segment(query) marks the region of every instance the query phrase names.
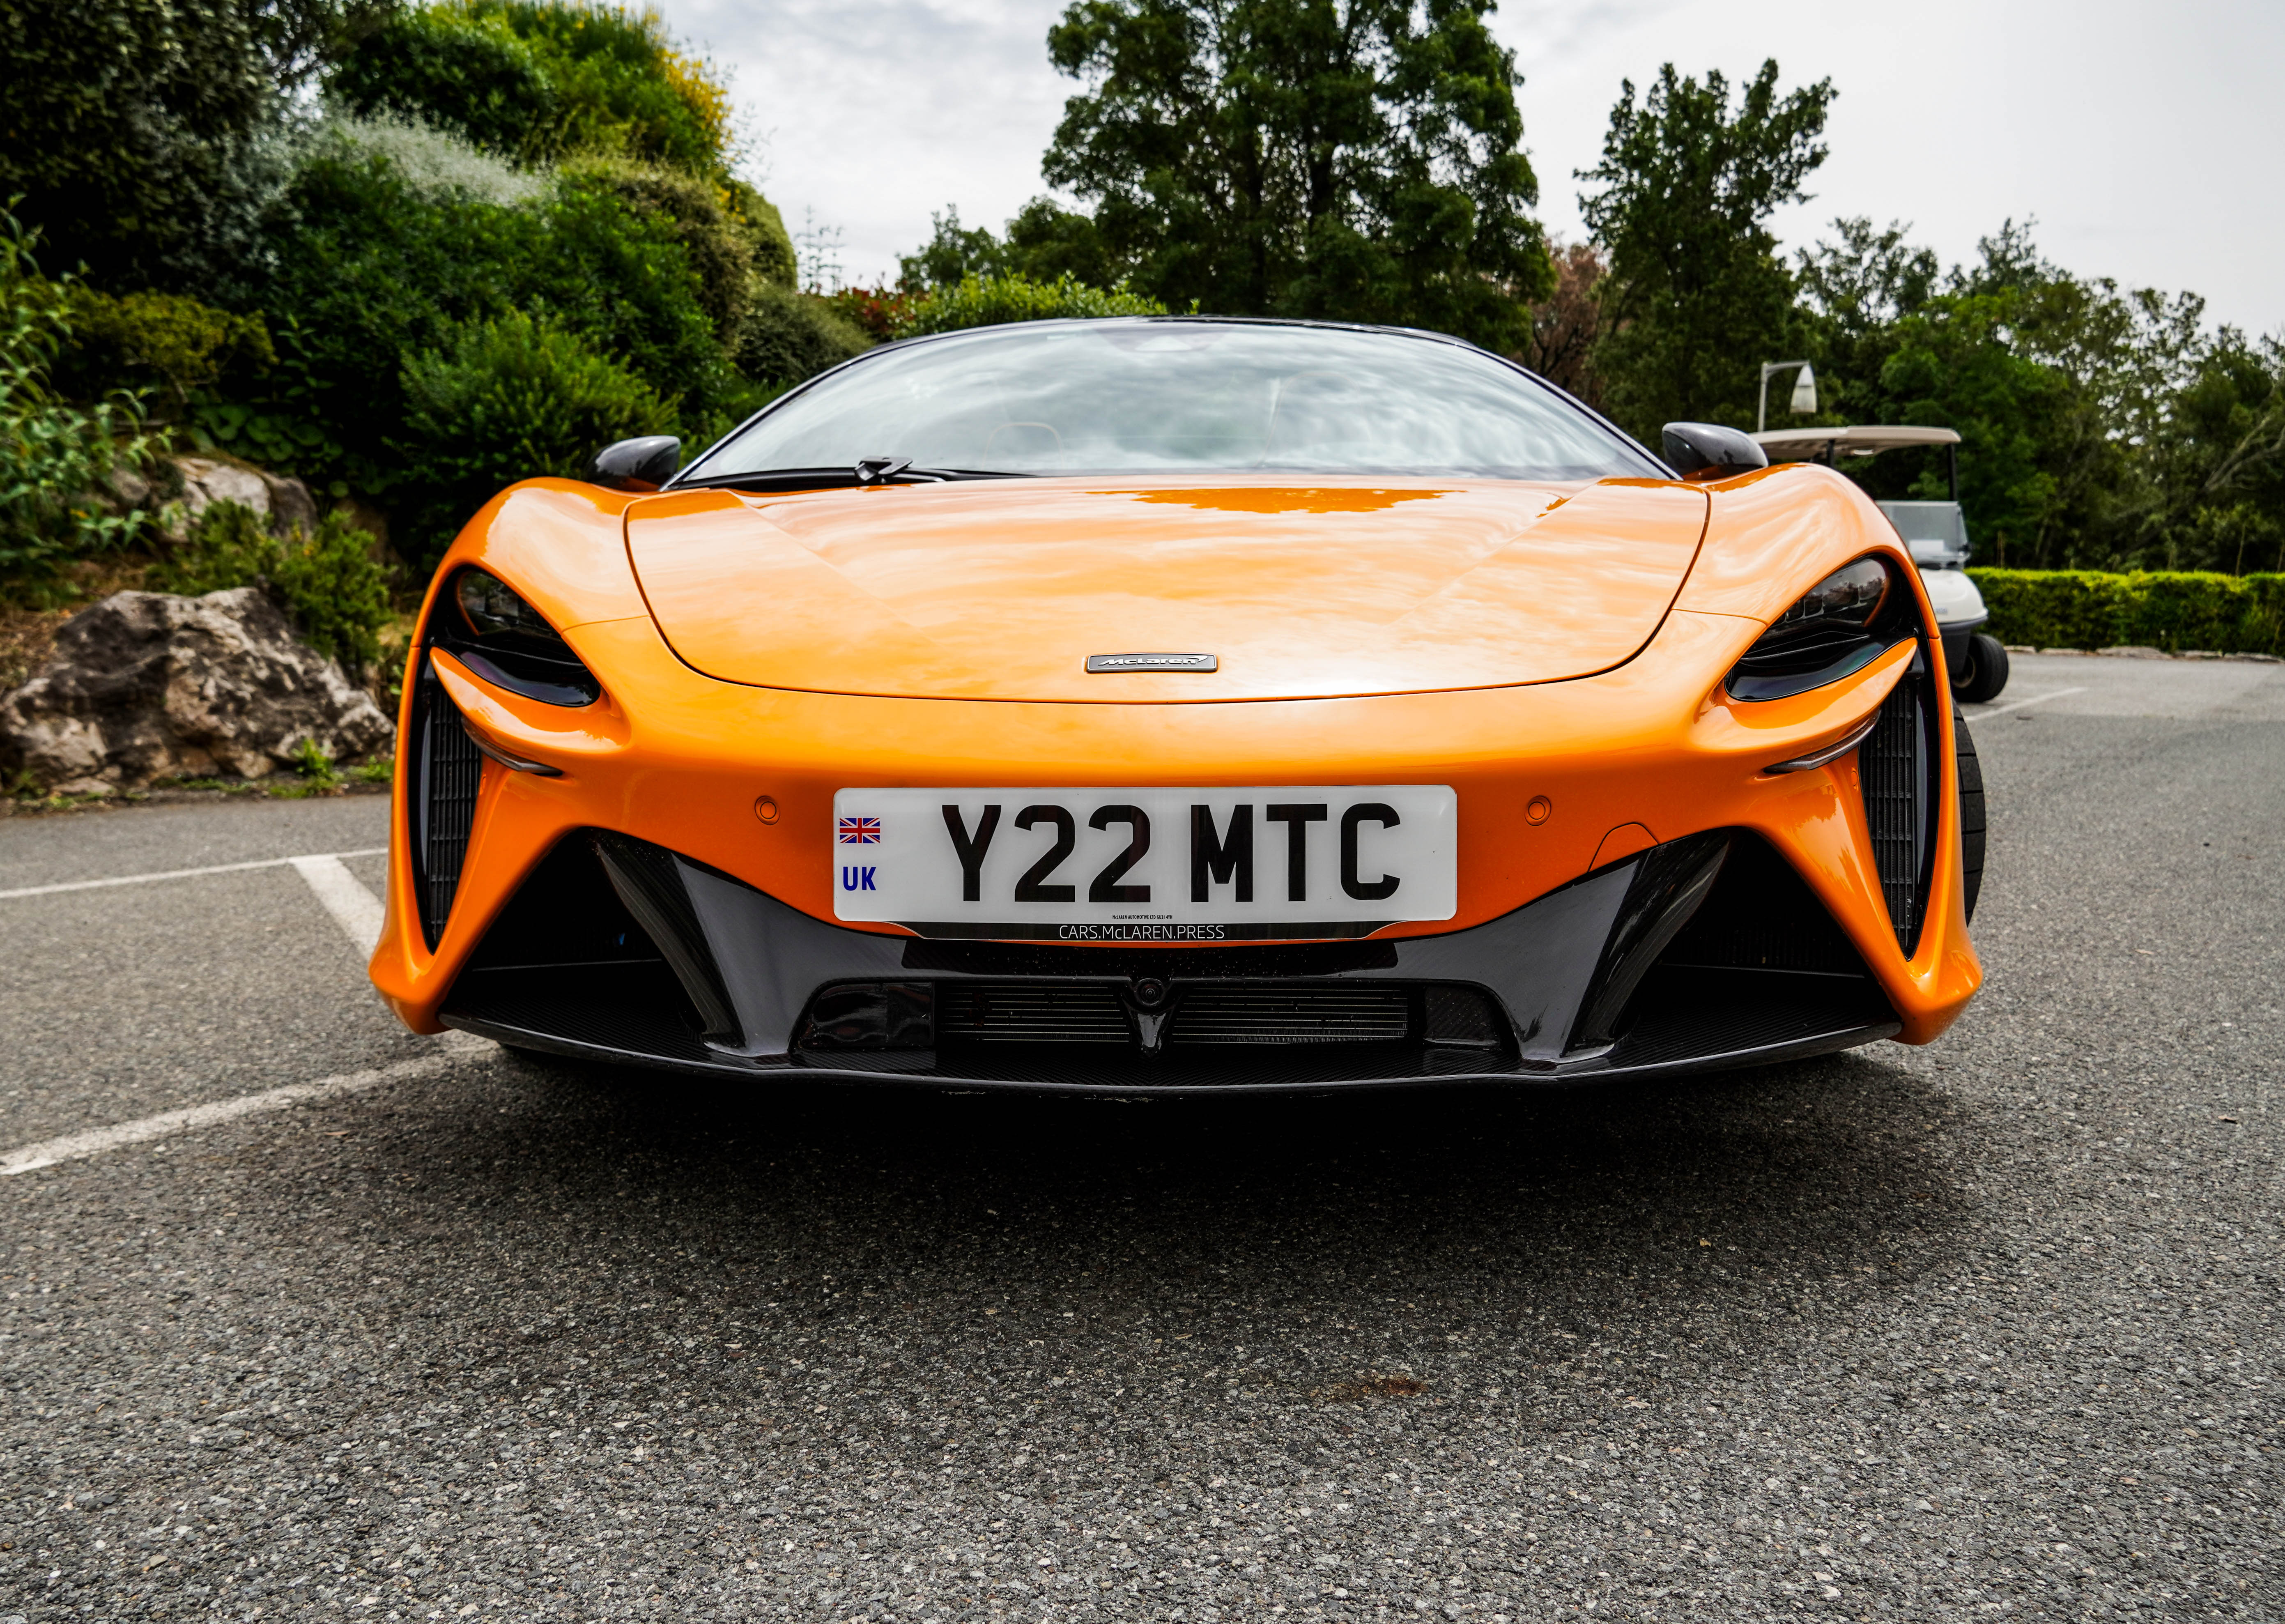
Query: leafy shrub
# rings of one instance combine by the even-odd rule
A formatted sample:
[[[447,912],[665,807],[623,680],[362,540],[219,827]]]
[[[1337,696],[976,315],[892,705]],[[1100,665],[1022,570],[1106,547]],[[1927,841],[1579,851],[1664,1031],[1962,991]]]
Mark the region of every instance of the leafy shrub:
[[[664,231],[682,247],[701,303],[718,334],[736,332],[751,308],[758,271],[753,232],[748,222],[733,213],[726,192],[710,182],[682,170],[623,159],[592,157],[567,163],[562,172],[563,184],[616,200],[627,210]]]
[[[894,337],[899,326],[908,317],[919,295],[907,290],[884,288],[844,287],[825,297],[829,309],[836,315],[876,341],[885,341]]]
[[[747,377],[783,388],[856,356],[872,345],[867,333],[840,317],[827,300],[766,282],[757,286],[754,304],[737,336],[734,355],[737,365]]]
[[[346,109],[368,117],[407,119],[448,128],[478,146],[505,157],[537,162],[552,154],[561,118],[555,96],[538,54],[497,14],[482,18],[446,6],[402,12],[362,39],[330,78],[327,90]]]
[[[735,409],[746,392],[715,334],[685,249],[664,218],[636,213],[609,191],[572,178],[528,206],[496,206],[458,192],[424,193],[377,155],[347,156],[335,150],[312,154],[289,197],[292,230],[281,230],[278,258],[262,296],[286,371],[306,382],[306,393],[289,405],[342,448],[337,459],[296,470],[324,480],[344,478],[368,490],[386,491],[397,475],[389,446],[405,422],[404,357],[457,343],[460,330],[522,310],[546,311],[551,324],[617,363],[695,421],[713,420]]]
[[[747,236],[756,271],[763,279],[791,288],[798,280],[797,252],[780,210],[756,188],[733,177],[720,181],[727,212]]]
[[[1039,282],[1018,273],[1002,276],[965,278],[957,284],[936,289],[918,298],[893,332],[899,338],[997,324],[1064,318],[1091,318],[1166,314],[1164,304],[1121,287],[1107,290],[1088,286],[1066,274],[1051,282]]]
[[[0,213],[0,572],[40,592],[59,562],[122,547],[136,537],[146,520],[138,513],[109,513],[97,493],[113,470],[142,463],[154,448],[152,437],[143,434],[137,398],[122,392],[83,410],[59,400],[49,383],[50,368],[69,336],[70,287],[43,281],[30,255],[33,237],[12,216]]]
[[[304,153],[329,153],[348,159],[379,158],[411,188],[429,197],[455,193],[486,203],[506,207],[530,202],[546,193],[551,176],[547,170],[522,169],[447,128],[431,122],[417,113],[359,116],[338,110],[332,111],[306,141]]]
[[[1970,571],[1992,616],[1988,630],[2005,643],[2047,647],[2098,648],[2120,646],[2285,655],[2285,573],[2237,577],[2202,572],[2145,572],[2042,571],[1977,569]]]
[[[255,250],[275,166],[266,137],[279,127],[281,84],[298,66],[302,17],[324,10],[323,0],[284,0],[259,6],[221,0],[81,0],[81,4],[10,5],[0,30],[0,83],[6,86],[6,118],[0,125],[0,199],[20,197],[14,209],[43,236],[52,263],[82,265],[98,286],[181,287],[224,274]]]
[[[442,347],[407,359],[402,386],[407,405],[402,449],[412,499],[407,505],[411,548],[431,565],[475,510],[500,489],[521,479],[546,475],[577,476],[597,450],[617,439],[665,431],[674,420],[671,405],[627,370],[590,349],[574,334],[518,312],[461,328]]]
[[[87,399],[122,385],[162,388],[177,412],[186,405],[192,393],[216,382],[227,372],[254,373],[267,369],[277,358],[262,317],[239,315],[179,295],[149,291],[113,297],[75,284],[67,290],[71,341],[59,358],[56,381],[67,392]]]
[[[657,12],[625,10],[606,4],[567,4],[558,0],[471,0],[467,13],[478,19],[497,18],[535,50],[558,103],[555,153],[600,149],[703,173],[726,169],[732,157],[733,132],[728,95],[706,64],[676,50]]]
[[[676,50],[657,12],[542,0],[471,0],[404,12],[362,40],[334,73],[328,89],[355,112],[418,115],[454,129],[492,152],[528,163],[554,161],[577,152],[604,153],[708,175],[728,169],[734,138],[727,92],[707,65]]]
[[[353,670],[373,661],[380,653],[378,632],[392,615],[387,572],[373,555],[370,536],[338,513],[323,517],[312,535],[297,528],[283,537],[271,534],[253,510],[235,502],[219,501],[200,512],[183,542],[165,549],[145,579],[152,590],[193,595],[250,585],[262,585],[311,646]]]

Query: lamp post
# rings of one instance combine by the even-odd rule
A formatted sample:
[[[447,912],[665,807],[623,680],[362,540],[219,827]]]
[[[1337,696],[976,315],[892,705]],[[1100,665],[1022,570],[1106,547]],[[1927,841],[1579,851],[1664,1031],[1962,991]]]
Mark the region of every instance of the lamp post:
[[[1806,360],[1763,364],[1760,369],[1759,401],[1757,412],[1757,431],[1766,430],[1767,385],[1772,376],[1792,368],[1799,369],[1789,404],[1789,410],[1796,415],[1813,415],[1818,411],[1812,365]]]

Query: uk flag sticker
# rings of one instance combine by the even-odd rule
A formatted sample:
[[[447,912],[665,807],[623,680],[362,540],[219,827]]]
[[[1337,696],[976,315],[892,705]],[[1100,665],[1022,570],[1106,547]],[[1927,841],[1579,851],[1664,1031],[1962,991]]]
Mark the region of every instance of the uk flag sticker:
[[[881,839],[880,819],[867,817],[842,817],[837,820],[837,836],[840,844],[877,844]]]

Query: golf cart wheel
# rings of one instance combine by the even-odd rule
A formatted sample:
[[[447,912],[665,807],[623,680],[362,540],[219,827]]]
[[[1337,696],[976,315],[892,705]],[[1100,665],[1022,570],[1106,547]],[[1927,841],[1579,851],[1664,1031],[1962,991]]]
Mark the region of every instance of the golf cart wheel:
[[[2006,649],[1997,639],[1979,632],[1968,637],[1962,668],[1953,678],[1952,689],[1955,698],[1962,702],[1987,702],[1998,695],[2009,679],[2010,666]]]
[[[1965,914],[1971,922],[1979,896],[1984,862],[1986,838],[1986,799],[1978,756],[1966,720],[1955,704],[1953,717],[1959,799],[1959,803]]]

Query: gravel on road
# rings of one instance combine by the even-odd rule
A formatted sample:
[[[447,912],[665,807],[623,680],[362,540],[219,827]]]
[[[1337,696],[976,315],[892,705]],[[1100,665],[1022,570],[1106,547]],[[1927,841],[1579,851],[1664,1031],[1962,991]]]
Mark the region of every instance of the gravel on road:
[[[785,1094],[475,1055],[432,1074],[0,1181],[0,1617],[502,1620],[2273,1619],[2285,1615],[2279,1502],[2281,1001],[2285,674],[2214,698],[2168,695],[2168,667],[2133,662],[2150,702],[2002,707],[2100,663],[2018,657],[2015,685],[1979,724],[1994,840],[1977,931],[1990,985],[1943,1041],[1642,1088],[1127,1102],[832,1089]],[[0,1073],[12,1146],[55,1133],[424,1052],[381,1017],[339,930],[291,871],[11,901]],[[0,887],[180,866],[163,848],[280,856],[378,843],[301,805],[151,809],[102,818],[104,871],[39,819],[0,824]]]

